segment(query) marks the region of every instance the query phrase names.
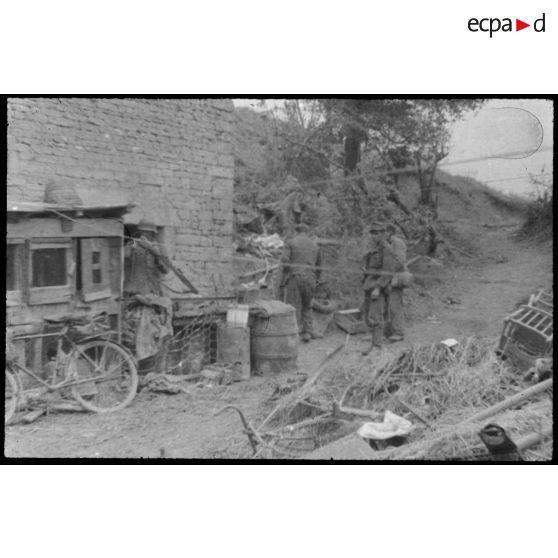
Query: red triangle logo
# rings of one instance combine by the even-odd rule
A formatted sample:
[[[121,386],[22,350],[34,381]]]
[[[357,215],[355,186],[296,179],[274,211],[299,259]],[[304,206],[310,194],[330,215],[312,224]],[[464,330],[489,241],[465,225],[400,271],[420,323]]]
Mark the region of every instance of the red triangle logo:
[[[516,31],[519,31],[526,28],[530,26],[530,24],[524,22],[518,19],[516,19]]]

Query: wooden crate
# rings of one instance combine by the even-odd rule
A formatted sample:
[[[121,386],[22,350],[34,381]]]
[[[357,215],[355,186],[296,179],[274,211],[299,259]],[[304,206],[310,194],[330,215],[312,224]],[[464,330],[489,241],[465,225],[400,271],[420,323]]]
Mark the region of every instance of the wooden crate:
[[[368,329],[363,319],[361,311],[358,309],[350,309],[338,311],[334,314],[334,321],[339,328],[351,335],[366,333]]]
[[[511,315],[504,320],[504,327],[498,346],[497,353],[504,359],[510,360],[512,364],[521,370],[526,370],[533,366],[535,359],[552,355],[553,349],[553,315],[543,309],[528,305],[523,305]]]

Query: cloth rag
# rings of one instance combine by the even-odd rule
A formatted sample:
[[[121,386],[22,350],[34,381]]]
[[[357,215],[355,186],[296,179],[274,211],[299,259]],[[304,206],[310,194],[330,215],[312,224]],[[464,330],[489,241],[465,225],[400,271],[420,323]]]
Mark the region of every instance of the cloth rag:
[[[395,414],[386,409],[383,421],[382,423],[370,422],[366,423],[358,430],[358,434],[363,438],[377,440],[385,440],[397,436],[406,436],[414,429],[414,425],[406,419]]]

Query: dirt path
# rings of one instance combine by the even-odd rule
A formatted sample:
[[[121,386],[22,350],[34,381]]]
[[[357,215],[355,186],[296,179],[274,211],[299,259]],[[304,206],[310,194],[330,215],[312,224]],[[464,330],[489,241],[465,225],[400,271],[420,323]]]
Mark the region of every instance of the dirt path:
[[[130,407],[116,414],[100,415],[81,413],[50,415],[30,425],[14,425],[6,429],[5,454],[9,457],[127,457],[158,458],[163,451],[166,458],[230,458],[250,456],[250,449],[236,413],[228,411],[215,418],[213,413],[227,404],[239,405],[256,425],[270,410],[275,402],[269,399],[276,385],[286,378],[253,378],[248,382],[200,389],[193,395],[184,394],[171,396],[140,393]],[[503,319],[520,300],[538,288],[549,287],[552,282],[552,254],[550,249],[516,243],[510,237],[510,228],[478,232],[482,239],[478,259],[453,270],[443,283],[427,291],[419,304],[423,318],[409,323],[406,341],[389,346],[386,350],[395,351],[410,343],[433,343],[448,337],[458,338],[474,334],[494,338],[500,333]],[[311,371],[326,354],[344,340],[344,334],[337,332],[300,348],[299,367],[300,371]],[[351,358],[358,358],[362,342],[361,336],[351,339],[348,349]],[[449,297],[461,303],[448,305],[442,301]]]

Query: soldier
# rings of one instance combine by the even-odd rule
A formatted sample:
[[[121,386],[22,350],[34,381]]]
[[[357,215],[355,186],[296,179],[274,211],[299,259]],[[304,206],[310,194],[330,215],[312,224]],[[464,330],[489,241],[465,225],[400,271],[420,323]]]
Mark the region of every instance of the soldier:
[[[125,268],[124,293],[127,300],[124,310],[123,337],[124,344],[133,350],[140,365],[140,373],[144,373],[152,368],[159,371],[163,369],[166,351],[170,335],[172,335],[172,301],[162,295],[162,277],[170,270],[163,251],[156,241],[157,228],[153,223],[143,220],[138,224],[138,236],[125,250]]]
[[[313,298],[316,284],[320,277],[322,270],[314,268],[321,265],[321,254],[317,243],[308,236],[308,225],[301,223],[296,226],[296,235],[285,243],[282,259],[282,279],[281,284],[285,289],[285,298],[287,303],[292,305],[296,308],[297,321],[302,341],[307,342],[311,339],[320,338],[313,331],[311,304]]]
[[[145,220],[141,220],[138,226],[138,238],[134,239],[134,243],[126,248],[125,255],[125,274],[124,293],[129,296],[137,294],[142,295],[152,294],[162,296],[161,284],[163,275],[168,273],[169,269],[164,260],[162,251],[156,242],[156,225]]]
[[[396,272],[391,279],[390,288],[388,291],[387,304],[387,325],[390,332],[388,339],[392,342],[402,341],[404,337],[403,294],[403,290],[407,285],[405,273],[407,270],[406,266],[407,254],[407,248],[404,240],[396,235],[396,228],[389,223],[386,228],[386,239],[389,246],[384,252],[384,267],[389,270],[393,270]]]
[[[371,240],[364,257],[364,264],[365,276],[363,284],[364,295],[363,316],[372,336],[370,346],[361,353],[366,356],[375,348],[381,348],[385,324],[384,313],[391,314],[390,299],[392,288],[392,281],[397,272],[402,271],[404,267],[401,262],[401,258],[405,258],[398,238],[392,245],[395,228],[391,225],[376,223],[370,227]],[[392,303],[395,309],[395,321],[393,315],[389,318],[394,329],[399,328],[398,333],[401,334],[401,319],[402,299],[397,292]],[[396,341],[403,338],[395,335],[390,340]]]

